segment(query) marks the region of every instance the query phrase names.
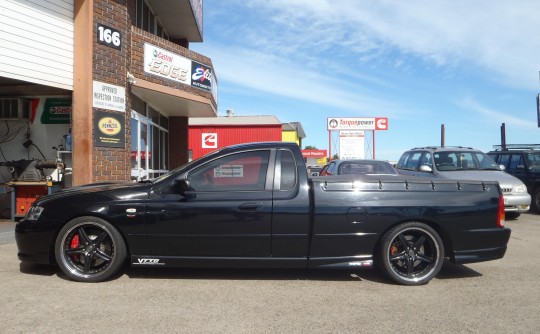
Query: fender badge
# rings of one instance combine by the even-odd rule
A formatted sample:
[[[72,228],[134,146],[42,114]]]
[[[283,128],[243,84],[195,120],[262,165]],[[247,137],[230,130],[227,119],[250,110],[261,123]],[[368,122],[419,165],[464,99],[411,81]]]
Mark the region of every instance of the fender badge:
[[[127,217],[135,217],[136,215],[137,210],[134,208],[128,208],[127,210],[126,208]]]

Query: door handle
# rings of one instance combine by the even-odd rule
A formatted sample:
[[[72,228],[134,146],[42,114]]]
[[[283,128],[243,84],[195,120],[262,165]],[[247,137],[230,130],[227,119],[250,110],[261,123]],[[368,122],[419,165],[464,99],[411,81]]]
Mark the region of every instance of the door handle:
[[[244,203],[240,205],[239,204],[238,211],[257,211],[261,206],[261,204],[259,203],[250,202],[248,203]]]

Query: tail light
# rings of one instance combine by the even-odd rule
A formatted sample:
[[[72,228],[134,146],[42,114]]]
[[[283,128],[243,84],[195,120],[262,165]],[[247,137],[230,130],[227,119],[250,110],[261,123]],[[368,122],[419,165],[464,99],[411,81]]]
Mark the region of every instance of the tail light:
[[[497,226],[501,228],[503,228],[505,224],[505,208],[503,195],[500,195],[499,198],[498,208],[497,221]]]

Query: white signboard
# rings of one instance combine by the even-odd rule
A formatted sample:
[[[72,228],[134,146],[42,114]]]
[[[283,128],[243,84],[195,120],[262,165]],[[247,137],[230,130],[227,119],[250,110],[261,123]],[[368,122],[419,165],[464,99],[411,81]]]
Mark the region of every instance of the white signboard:
[[[363,131],[340,131],[340,159],[365,159],[365,151],[364,147],[365,139],[365,135]]]
[[[125,88],[121,86],[114,85],[96,81],[93,81],[93,107],[96,108],[125,112]]]
[[[223,178],[228,177],[226,178],[235,177],[243,177],[244,166],[242,165],[223,165],[218,167],[214,168],[214,177],[219,178]]]
[[[180,82],[184,84],[191,85],[191,81],[190,77],[191,73],[191,60],[166,50],[150,44],[144,44],[144,71],[148,73],[172,80]]]
[[[218,146],[218,137],[217,133],[202,133],[202,148],[217,148]]]
[[[339,118],[336,117],[332,118],[327,118],[327,128],[329,131],[334,130],[388,130],[388,118],[381,117],[369,118]]]

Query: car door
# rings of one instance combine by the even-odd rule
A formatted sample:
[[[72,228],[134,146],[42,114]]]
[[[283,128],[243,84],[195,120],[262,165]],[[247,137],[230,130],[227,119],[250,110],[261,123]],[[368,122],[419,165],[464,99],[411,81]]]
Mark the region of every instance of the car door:
[[[150,255],[188,257],[265,257],[271,255],[271,227],[273,167],[276,153],[270,149],[265,149],[234,153],[212,160],[187,172],[187,178],[192,188],[175,200],[161,200],[149,201],[147,208],[147,244]]]

